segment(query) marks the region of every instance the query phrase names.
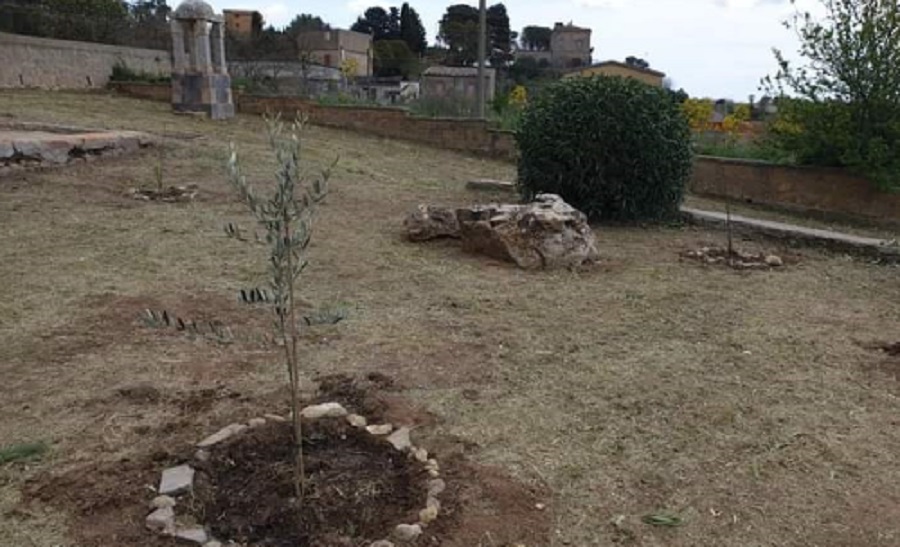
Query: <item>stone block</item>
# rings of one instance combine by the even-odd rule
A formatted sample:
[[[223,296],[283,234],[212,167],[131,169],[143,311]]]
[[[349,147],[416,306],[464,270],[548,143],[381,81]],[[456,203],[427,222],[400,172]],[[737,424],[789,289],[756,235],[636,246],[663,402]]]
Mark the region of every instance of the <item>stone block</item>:
[[[11,141],[0,141],[0,160],[10,159],[15,153],[15,149]]]
[[[13,142],[14,150],[20,155],[28,158],[39,159],[41,155],[41,144],[39,141],[29,140],[18,140]]]
[[[188,465],[181,465],[166,469],[162,473],[159,489],[160,495],[175,495],[191,491],[193,486],[194,469]]]

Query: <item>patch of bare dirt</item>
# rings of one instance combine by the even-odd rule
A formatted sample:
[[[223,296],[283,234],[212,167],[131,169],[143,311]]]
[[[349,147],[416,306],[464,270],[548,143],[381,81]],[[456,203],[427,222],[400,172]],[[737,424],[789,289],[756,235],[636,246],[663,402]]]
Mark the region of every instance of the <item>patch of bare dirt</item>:
[[[343,421],[325,422],[307,428],[304,444],[306,450],[308,511],[300,514],[293,510],[289,426],[275,423],[250,431],[212,453],[212,459],[198,472],[196,517],[211,526],[214,536],[244,541],[257,547],[307,545],[318,547],[355,547],[388,536],[396,523],[414,522],[426,499],[423,484],[428,477],[407,458],[387,449],[384,443],[347,426]],[[476,445],[428,433],[434,417],[392,392],[396,381],[378,372],[366,376],[332,375],[319,378],[319,401],[338,401],[373,421],[409,425],[439,462],[448,489],[441,495],[442,512],[438,520],[426,529],[420,543],[447,547],[549,545],[553,513],[535,507],[549,495],[513,480],[500,469],[473,464],[468,457]],[[182,439],[193,424],[188,420],[175,420],[143,432],[157,439],[156,448],[144,457],[79,465],[62,472],[45,471],[23,485],[22,513],[27,513],[29,504],[41,502],[69,515],[69,536],[80,547],[106,547],[114,537],[117,545],[161,547],[172,543],[144,529],[147,506],[162,469],[191,459],[193,447],[188,443],[172,447],[171,439]],[[137,404],[153,404],[153,398],[167,396],[139,384],[118,389],[114,395]],[[195,412],[205,412],[205,404],[230,395],[220,390],[202,390],[178,395]]]
[[[325,420],[306,425],[304,433],[305,495],[298,508],[292,481],[292,445],[290,424],[272,423],[249,431],[230,442],[213,450],[211,460],[198,469],[196,497],[199,501],[198,520],[210,525],[214,537],[247,543],[260,547],[292,547],[298,545],[310,545],[318,547],[342,547],[364,545],[389,536],[394,526],[417,518],[417,511],[425,506],[427,475],[419,464],[393,449],[384,439],[375,438],[364,431],[351,427],[343,420]]]

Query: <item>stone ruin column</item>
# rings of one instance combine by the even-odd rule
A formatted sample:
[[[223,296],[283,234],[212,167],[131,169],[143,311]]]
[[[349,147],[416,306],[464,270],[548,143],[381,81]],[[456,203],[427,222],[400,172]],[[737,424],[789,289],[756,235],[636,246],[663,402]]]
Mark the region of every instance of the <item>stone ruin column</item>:
[[[170,24],[173,41],[172,74],[184,74],[187,70],[187,58],[185,50],[184,31],[183,24],[181,21],[173,19]]]
[[[224,37],[225,31],[223,22],[212,23],[210,38],[211,37],[213,71],[220,74],[227,74],[227,65],[225,59],[225,46]]]
[[[174,12],[172,25],[173,47],[172,97],[173,109],[177,112],[205,113],[214,119],[224,119],[234,116],[230,78],[228,74],[224,48],[224,18],[213,11],[210,5],[200,0],[185,0]],[[188,54],[184,53],[187,45]]]

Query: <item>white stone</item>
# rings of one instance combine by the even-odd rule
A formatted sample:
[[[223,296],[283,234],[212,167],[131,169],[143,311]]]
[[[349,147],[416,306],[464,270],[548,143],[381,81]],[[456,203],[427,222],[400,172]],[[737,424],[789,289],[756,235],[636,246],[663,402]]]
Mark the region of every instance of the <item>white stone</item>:
[[[441,475],[440,474],[439,470],[435,469],[428,469],[427,471],[429,476],[433,478],[437,478]]]
[[[423,448],[417,448],[412,452],[416,460],[424,464],[428,459],[428,451]]]
[[[370,434],[375,435],[385,435],[390,434],[394,427],[390,424],[382,424],[380,425],[370,425],[365,428]]]
[[[264,418],[268,420],[277,422],[282,423],[287,421],[287,419],[283,416],[275,414],[266,414],[265,413]]]
[[[437,496],[446,490],[446,482],[442,479],[428,480],[428,496]]]
[[[203,543],[203,547],[223,547],[222,543],[216,540],[211,540],[204,544]]]
[[[173,507],[163,507],[158,509],[157,509],[147,516],[145,522],[147,528],[156,532],[167,534],[171,534],[174,530],[175,523],[174,522],[175,516]]]
[[[175,533],[175,538],[184,542],[191,543],[198,545],[206,544],[209,539],[208,535],[204,528],[200,527],[193,527],[177,530]]]
[[[395,547],[394,543],[390,541],[386,540],[379,540],[370,544],[369,547]]]
[[[203,449],[199,449],[195,452],[194,457],[198,462],[207,462],[211,456],[208,451]]]
[[[300,413],[301,417],[312,420],[324,418],[339,417],[345,417],[348,413],[344,407],[338,403],[334,402],[329,402],[316,405],[308,406],[302,409]]]
[[[367,419],[363,416],[356,414],[351,414],[347,416],[347,420],[350,425],[354,427],[361,428],[367,426]]]
[[[13,146],[12,142],[6,141],[0,141],[0,160],[11,158],[15,154],[15,150]]]
[[[439,508],[433,505],[422,509],[419,513],[419,521],[423,524],[427,524],[434,521],[438,516]]]
[[[418,524],[400,524],[396,526],[393,534],[395,539],[402,542],[411,542],[418,538],[422,533],[422,527]]]
[[[243,424],[231,424],[221,429],[215,433],[207,437],[198,443],[197,446],[201,448],[207,448],[223,441],[244,430],[247,426]]]
[[[783,266],[783,262],[782,258],[776,255],[770,255],[765,258],[765,262],[768,266],[773,267],[779,267]]]
[[[194,473],[194,469],[188,465],[181,465],[166,469],[162,473],[159,489],[159,493],[165,495],[175,495],[193,490],[192,489]]]
[[[259,418],[254,418],[249,420],[247,424],[250,427],[258,427],[263,425],[267,422],[265,418],[261,418],[257,417]]]
[[[428,459],[425,464],[425,468],[429,470],[439,470],[440,468],[438,463],[437,460],[432,458],[433,459]]]
[[[428,508],[433,507],[439,510],[441,506],[440,502],[436,497],[429,495],[427,498],[426,503],[426,507]]]
[[[411,449],[412,447],[410,436],[410,429],[406,427],[401,427],[389,436],[387,437],[387,441],[391,443],[397,451],[403,451]]]
[[[176,500],[170,496],[166,495],[159,495],[154,498],[150,503],[150,507],[154,509],[158,509],[168,507],[173,508],[176,504]]]

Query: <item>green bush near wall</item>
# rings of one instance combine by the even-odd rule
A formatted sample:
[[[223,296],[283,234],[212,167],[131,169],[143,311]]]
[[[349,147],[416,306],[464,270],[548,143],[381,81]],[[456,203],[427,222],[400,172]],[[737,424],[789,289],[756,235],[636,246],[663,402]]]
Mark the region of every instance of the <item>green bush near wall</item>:
[[[555,193],[586,214],[593,221],[662,221],[676,217],[692,167],[691,135],[687,120],[666,90],[628,78],[599,76],[588,78],[569,78],[549,87],[526,108],[516,135],[519,150],[518,177],[520,191],[527,200],[539,193]]]

